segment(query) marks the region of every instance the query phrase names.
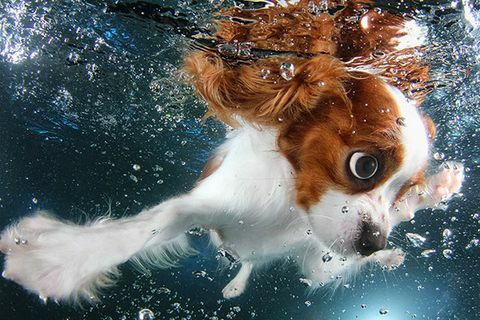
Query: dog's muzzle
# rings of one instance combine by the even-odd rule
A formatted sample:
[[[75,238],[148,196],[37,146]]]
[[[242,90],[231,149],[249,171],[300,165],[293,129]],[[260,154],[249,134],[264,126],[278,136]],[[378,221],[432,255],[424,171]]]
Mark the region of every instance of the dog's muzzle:
[[[355,250],[363,256],[368,256],[372,254],[377,251],[383,250],[386,246],[387,242],[387,238],[386,233],[381,230],[377,225],[368,222],[364,222],[362,226],[361,233],[359,237],[355,242]]]

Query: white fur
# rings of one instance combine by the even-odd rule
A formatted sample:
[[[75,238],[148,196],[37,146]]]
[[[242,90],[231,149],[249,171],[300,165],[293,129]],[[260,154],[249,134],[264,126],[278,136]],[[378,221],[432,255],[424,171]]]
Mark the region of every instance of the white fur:
[[[415,48],[423,46],[426,42],[428,30],[426,26],[422,26],[415,20],[408,20],[404,23],[404,27],[399,31],[406,34],[399,37],[392,39],[397,43],[395,49],[400,50],[411,48]]]
[[[446,200],[461,187],[463,172],[459,164],[455,169],[443,171],[430,179],[428,197],[412,194],[407,195],[395,214],[391,205],[392,197],[414,172],[426,163],[428,152],[426,133],[417,110],[393,87],[390,91],[400,106],[407,125],[402,132],[402,141],[408,160],[383,187],[366,194],[351,196],[332,189],[327,192],[308,215],[295,204],[294,172],[289,162],[278,150],[276,130],[253,127],[246,124],[230,133],[228,139],[217,151],[224,159],[220,167],[188,193],[145,210],[136,216],[114,220],[106,219],[82,226],[63,222],[44,213],[25,218],[1,233],[0,248],[6,255],[4,277],[15,281],[38,295],[60,300],[87,298],[94,299],[98,289],[110,284],[117,273],[116,266],[130,259],[168,267],[179,257],[190,253],[183,233],[196,225],[214,230],[214,241],[237,257],[242,265],[239,273],[223,290],[224,298],[232,298],[244,292],[251,271],[271,261],[289,256],[297,262],[301,271],[316,284],[326,283],[354,272],[367,263],[376,261],[390,269],[403,262],[404,254],[400,249],[379,251],[368,257],[360,257],[351,249],[361,218],[358,213],[363,209],[369,212],[373,221],[380,224],[389,232],[396,223],[409,218],[416,209],[435,205],[442,200]],[[341,212],[344,205],[349,207],[348,213]]]

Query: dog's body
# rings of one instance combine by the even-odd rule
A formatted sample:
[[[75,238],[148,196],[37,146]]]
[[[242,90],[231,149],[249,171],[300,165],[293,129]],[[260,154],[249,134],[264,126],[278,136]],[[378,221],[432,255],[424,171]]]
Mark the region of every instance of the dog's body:
[[[357,66],[347,68],[338,50],[327,43],[330,52],[317,57],[266,58],[252,65],[228,65],[215,52],[197,52],[187,58],[186,67],[201,95],[208,101],[219,118],[236,126],[206,166],[200,180],[192,191],[147,210],[134,217],[112,220],[106,219],[82,226],[64,223],[44,213],[25,218],[2,234],[0,248],[6,255],[4,276],[45,298],[64,299],[84,297],[93,299],[97,288],[110,282],[110,274],[115,273],[115,266],[132,258],[167,267],[175,257],[189,252],[184,232],[198,225],[210,230],[212,240],[228,258],[242,264],[239,273],[223,290],[224,298],[232,298],[243,293],[252,270],[271,261],[288,257],[299,265],[302,273],[315,285],[324,284],[354,272],[366,263],[376,261],[390,270],[403,262],[404,254],[400,249],[385,249],[387,239],[393,227],[402,221],[411,219],[415,211],[428,207],[435,207],[459,191],[463,180],[463,170],[461,164],[451,163],[434,175],[424,178],[434,131],[429,119],[417,111],[422,97],[409,99],[385,78]],[[408,49],[409,34],[402,31],[403,22],[389,38],[376,41],[397,40],[393,49],[384,48],[387,53]],[[281,70],[284,59],[290,59],[296,68],[291,77],[283,77]],[[356,24],[365,30],[374,26],[367,10]],[[284,3],[279,16],[292,8],[306,8],[306,0],[294,5]],[[406,53],[395,58],[400,62],[410,61],[411,57]],[[260,76],[258,72],[267,67],[270,73]],[[365,69],[379,67],[372,62]],[[366,61],[364,53],[355,53]],[[317,14],[322,23],[328,20]],[[413,40],[410,49],[419,45]],[[409,72],[413,77],[422,73]]]

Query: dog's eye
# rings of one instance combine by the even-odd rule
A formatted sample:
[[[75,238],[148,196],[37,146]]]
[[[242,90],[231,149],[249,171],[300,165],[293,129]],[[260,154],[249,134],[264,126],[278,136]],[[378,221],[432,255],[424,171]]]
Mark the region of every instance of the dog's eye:
[[[349,167],[351,172],[356,178],[364,180],[368,179],[374,176],[378,169],[378,163],[377,159],[373,156],[363,152],[355,152],[350,158],[349,163]]]

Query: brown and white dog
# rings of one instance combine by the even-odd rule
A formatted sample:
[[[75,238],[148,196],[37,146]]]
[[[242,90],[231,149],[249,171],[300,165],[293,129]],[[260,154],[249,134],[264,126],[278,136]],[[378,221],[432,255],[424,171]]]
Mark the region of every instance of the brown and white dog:
[[[193,227],[200,226],[210,230],[212,240],[228,258],[242,264],[239,272],[222,291],[225,298],[233,298],[244,292],[251,271],[274,260],[289,257],[294,259],[305,276],[314,285],[324,284],[356,271],[366,263],[377,262],[389,270],[403,263],[405,253],[399,248],[385,249],[393,227],[402,221],[409,221],[419,209],[436,207],[458,193],[464,177],[461,163],[447,163],[434,174],[425,177],[435,130],[432,120],[418,110],[428,88],[428,68],[421,64],[423,30],[412,20],[371,8],[363,2],[347,2],[302,0],[296,1],[269,0],[270,7],[259,9],[233,8],[222,11],[218,17],[217,47],[197,49],[186,57],[185,68],[198,92],[209,103],[209,113],[234,128],[207,164],[199,182],[191,192],[166,201],[135,216],[121,219],[101,219],[83,226],[61,221],[46,213],[26,217],[1,233],[0,248],[5,254],[4,277],[12,280],[42,297],[60,300],[94,299],[98,288],[111,283],[118,265],[132,259],[167,267],[174,257],[190,252],[185,232]]]

